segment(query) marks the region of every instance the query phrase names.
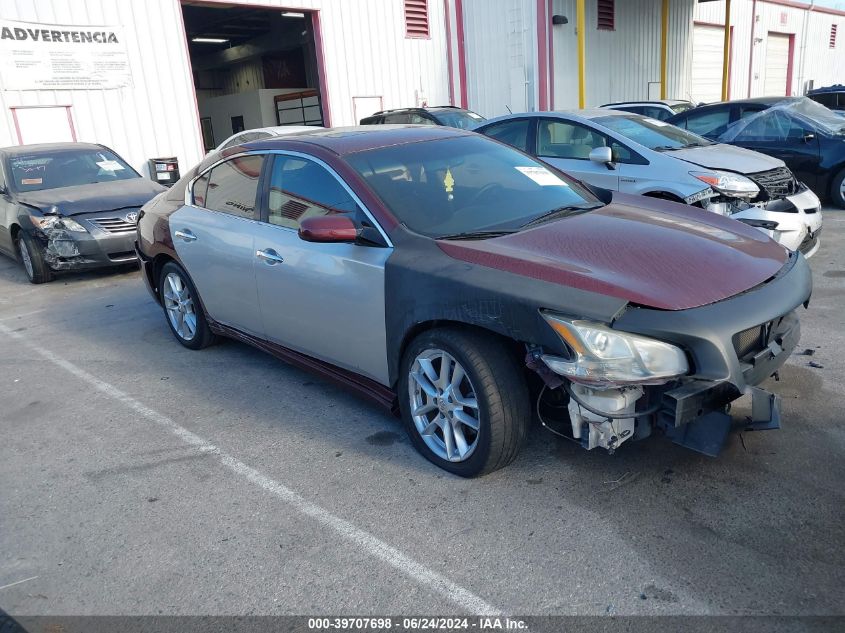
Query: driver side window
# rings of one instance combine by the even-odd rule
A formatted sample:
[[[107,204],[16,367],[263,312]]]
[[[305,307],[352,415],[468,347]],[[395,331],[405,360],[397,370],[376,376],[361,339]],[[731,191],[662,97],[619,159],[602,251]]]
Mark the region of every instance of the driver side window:
[[[737,141],[758,142],[787,141],[785,140],[802,138],[804,133],[803,128],[792,118],[780,111],[769,111],[759,116],[748,124],[736,137]]]
[[[268,196],[268,223],[298,231],[301,220],[307,217],[357,212],[358,207],[355,201],[337,179],[322,166],[311,160],[292,156],[276,155],[271,172]]]
[[[632,155],[629,149],[616,141],[596,131],[581,125],[568,122],[553,120],[541,120],[538,127],[538,156],[552,158],[588,160],[590,152],[595,148],[607,146],[611,148],[613,157],[616,162],[627,163],[632,161]]]

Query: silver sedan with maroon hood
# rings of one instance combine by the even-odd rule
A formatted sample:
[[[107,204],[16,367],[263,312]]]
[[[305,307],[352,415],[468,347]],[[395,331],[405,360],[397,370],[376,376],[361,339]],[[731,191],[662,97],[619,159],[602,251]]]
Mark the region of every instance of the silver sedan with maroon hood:
[[[586,188],[566,175],[510,147],[474,133],[440,127],[382,127],[327,130],[247,144],[208,157],[171,189],[141,209],[137,246],[146,281],[178,343],[199,350],[222,336],[238,339],[358,391],[400,415],[414,445],[433,463],[460,476],[480,476],[514,460],[535,414],[549,430],[591,449],[614,451],[627,442],[659,434],[683,445],[715,456],[733,425],[728,406],[745,393],[752,397],[751,427],[778,428],[779,399],[757,386],[783,365],[800,338],[798,309],[809,304],[812,275],[802,255],[785,249],[757,230],[731,219],[678,203]]]

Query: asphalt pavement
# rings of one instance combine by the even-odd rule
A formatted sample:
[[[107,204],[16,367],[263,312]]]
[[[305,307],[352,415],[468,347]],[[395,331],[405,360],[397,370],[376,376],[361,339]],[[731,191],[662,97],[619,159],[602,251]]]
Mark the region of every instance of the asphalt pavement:
[[[783,397],[783,429],[731,435],[720,458],[703,457],[660,438],[625,445],[615,454],[585,451],[534,426],[528,444],[514,464],[487,477],[467,481],[438,470],[413,450],[397,420],[363,399],[245,345],[229,341],[196,353],[178,346],[136,270],[73,274],[41,286],[29,285],[19,264],[0,256],[0,608],[17,615],[180,614],[448,614],[497,612],[515,614],[708,614],[845,615],[845,420],[845,212],[828,210],[820,250],[812,260],[815,288],[810,309],[802,314],[802,342],[776,381],[766,384]]]

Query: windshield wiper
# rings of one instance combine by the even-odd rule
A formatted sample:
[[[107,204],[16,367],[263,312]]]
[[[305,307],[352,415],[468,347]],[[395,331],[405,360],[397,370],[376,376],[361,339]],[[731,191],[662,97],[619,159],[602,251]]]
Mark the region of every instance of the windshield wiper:
[[[525,229],[559,217],[564,217],[593,210],[604,205],[593,205],[589,206],[577,205],[571,205],[555,208],[523,224],[520,228]]]
[[[434,238],[437,240],[462,240],[487,239],[512,234],[518,231],[514,230],[484,230],[480,231],[470,231],[444,235]]]

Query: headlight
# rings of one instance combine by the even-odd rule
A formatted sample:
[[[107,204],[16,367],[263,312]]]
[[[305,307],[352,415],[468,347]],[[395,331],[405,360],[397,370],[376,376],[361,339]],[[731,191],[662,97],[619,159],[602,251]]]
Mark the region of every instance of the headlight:
[[[688,172],[693,176],[709,185],[715,190],[726,195],[747,198],[751,198],[759,193],[759,187],[751,180],[741,175],[733,173],[713,170],[713,172]]]
[[[87,232],[86,228],[71,218],[56,216],[46,216],[40,217],[30,216],[32,223],[37,227],[43,230],[51,229],[55,228],[64,229],[74,232]]]
[[[552,371],[579,383],[601,387],[614,387],[629,384],[662,384],[689,371],[689,367],[683,351],[673,345],[645,337],[617,331],[603,325],[586,321],[572,320],[549,313],[543,313],[544,318],[573,352],[573,359],[566,359],[550,356],[543,356],[543,360]]]

